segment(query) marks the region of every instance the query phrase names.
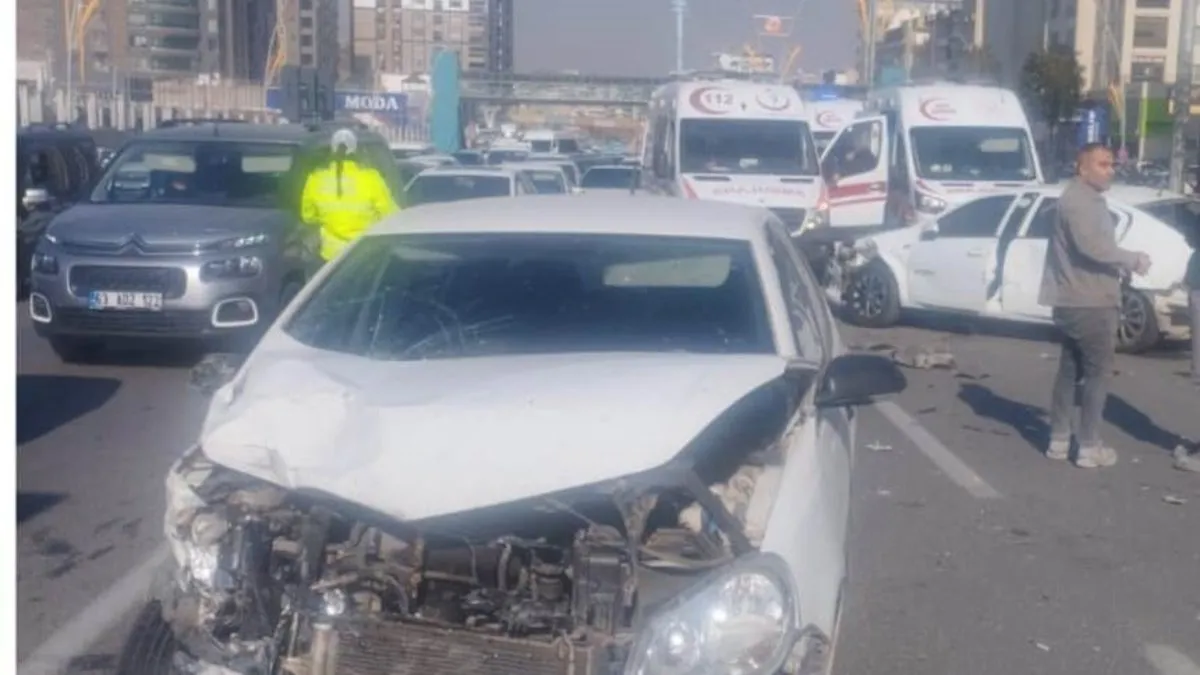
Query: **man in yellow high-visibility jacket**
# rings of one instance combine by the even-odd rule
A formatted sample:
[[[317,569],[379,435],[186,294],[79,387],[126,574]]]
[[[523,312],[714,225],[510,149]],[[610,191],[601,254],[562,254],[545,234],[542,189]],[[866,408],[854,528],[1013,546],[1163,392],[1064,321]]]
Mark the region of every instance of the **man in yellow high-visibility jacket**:
[[[372,167],[359,164],[353,160],[357,147],[357,140],[353,132],[344,129],[336,132],[332,138],[333,159],[329,166],[318,169],[307,178],[301,200],[301,211],[304,222],[320,227],[320,256],[326,262],[337,256],[344,247],[356,239],[374,223],[400,208],[380,173]]]

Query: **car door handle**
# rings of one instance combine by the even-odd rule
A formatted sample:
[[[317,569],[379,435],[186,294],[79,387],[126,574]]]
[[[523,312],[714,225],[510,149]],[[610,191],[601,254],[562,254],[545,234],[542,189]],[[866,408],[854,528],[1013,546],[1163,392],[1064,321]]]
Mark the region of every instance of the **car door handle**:
[[[967,257],[974,258],[980,258],[984,257],[984,251],[981,249],[971,249],[966,252]]]

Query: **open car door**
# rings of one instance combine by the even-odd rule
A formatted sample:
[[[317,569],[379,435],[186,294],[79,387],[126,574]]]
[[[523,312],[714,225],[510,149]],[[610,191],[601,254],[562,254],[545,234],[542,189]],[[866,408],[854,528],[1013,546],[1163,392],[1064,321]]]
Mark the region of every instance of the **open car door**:
[[[830,208],[830,225],[836,227],[875,228],[884,224],[888,193],[889,147],[888,121],[882,115],[857,120],[840,130],[827,148],[822,158],[822,173],[827,184]]]
[[[1015,200],[1016,195],[995,195],[975,199],[948,212],[938,219],[936,228],[925,231],[919,241],[912,245],[907,264],[910,300],[917,306],[968,313],[982,313],[988,308],[989,290],[994,280],[999,233]]]

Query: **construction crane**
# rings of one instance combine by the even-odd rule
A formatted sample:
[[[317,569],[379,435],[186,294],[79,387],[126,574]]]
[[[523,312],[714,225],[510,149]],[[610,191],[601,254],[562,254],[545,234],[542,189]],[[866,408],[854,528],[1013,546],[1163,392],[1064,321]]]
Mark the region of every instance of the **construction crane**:
[[[80,78],[86,77],[86,66],[87,52],[86,47],[87,27],[101,6],[103,0],[84,0],[82,6],[76,6],[75,11],[71,11],[71,4],[76,0],[64,0],[64,14],[68,23],[67,28],[70,47],[78,52],[78,65]]]
[[[276,0],[275,19],[275,25],[268,44],[267,57],[265,67],[264,80],[267,85],[276,83],[280,72],[287,61],[287,26],[285,20],[287,6],[292,0]]]

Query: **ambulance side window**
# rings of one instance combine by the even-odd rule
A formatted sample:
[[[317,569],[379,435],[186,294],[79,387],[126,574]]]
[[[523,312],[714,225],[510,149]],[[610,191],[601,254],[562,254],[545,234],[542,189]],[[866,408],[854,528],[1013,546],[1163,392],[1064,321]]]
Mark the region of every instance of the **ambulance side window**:
[[[879,163],[877,139],[882,141],[883,133],[882,124],[877,120],[865,120],[853,124],[842,132],[829,149],[822,167],[824,176],[842,179],[868,173],[875,170]]]

